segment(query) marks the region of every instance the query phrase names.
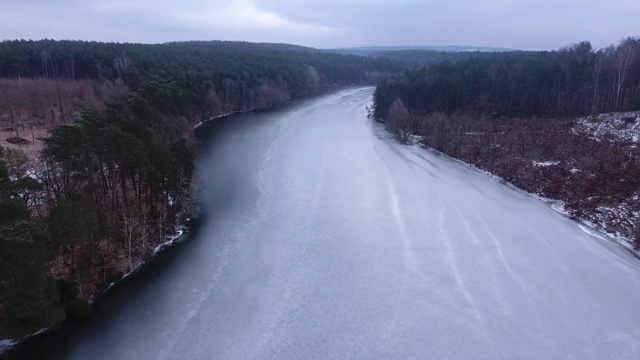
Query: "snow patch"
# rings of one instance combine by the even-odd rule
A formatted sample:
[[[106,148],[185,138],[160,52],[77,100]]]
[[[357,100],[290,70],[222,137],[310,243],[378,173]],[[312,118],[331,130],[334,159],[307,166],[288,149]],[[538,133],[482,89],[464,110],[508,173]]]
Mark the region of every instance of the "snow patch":
[[[571,217],[571,213],[566,209],[566,204],[562,201],[557,200],[559,201],[552,201],[552,203],[550,207],[555,211],[566,217]]]
[[[579,224],[579,227],[586,233],[590,235],[605,241],[608,241],[608,239],[607,239],[596,232],[593,231],[587,227],[581,224]]]
[[[193,128],[194,130],[206,124],[207,123],[217,119],[223,118],[237,113],[238,112],[229,112],[219,115],[215,116],[205,120],[200,121],[200,122],[193,126]]]
[[[542,161],[544,162],[533,161],[533,166],[539,167],[543,167],[556,166],[560,164],[560,161]]]
[[[25,341],[32,337],[42,334],[43,334],[50,330],[48,328],[44,328],[39,330],[20,339],[1,339],[0,342],[0,355],[9,350],[21,342]]]
[[[166,248],[172,245],[184,234],[185,230],[186,230],[184,226],[179,226],[174,234],[175,235],[168,236],[165,241],[159,245],[155,248],[153,254],[154,256]]]
[[[14,340],[4,339],[6,340],[0,340],[0,354],[4,353],[5,352],[10,349],[18,343],[18,341]]]
[[[419,135],[407,134],[409,144],[421,144],[424,138],[424,137]]]
[[[176,227],[175,233],[166,237],[165,241],[157,246],[154,250],[152,254],[151,259],[165,249],[173,245],[178,239],[182,237],[186,230],[186,226],[182,225]],[[148,263],[150,259],[144,261],[139,264],[126,274],[122,276],[122,278],[109,284],[109,286],[101,293],[104,294],[109,291],[120,282],[126,279],[139,271]],[[89,303],[93,303],[95,299],[92,297],[89,301]],[[187,223],[189,220],[187,218]]]
[[[640,141],[640,112],[621,112],[619,113],[609,113],[584,117],[577,120],[573,130],[574,133],[580,133],[585,134],[594,140],[601,141],[606,138],[610,138],[635,145]]]

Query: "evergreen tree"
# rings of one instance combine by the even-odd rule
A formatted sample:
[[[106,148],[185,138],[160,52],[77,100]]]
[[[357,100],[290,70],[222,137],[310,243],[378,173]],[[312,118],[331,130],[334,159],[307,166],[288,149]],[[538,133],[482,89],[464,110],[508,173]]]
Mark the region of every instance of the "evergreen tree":
[[[31,219],[29,212],[24,203],[18,200],[16,181],[11,180],[7,175],[3,149],[0,146],[0,207],[1,211],[0,226],[0,301],[6,304],[8,317],[19,327],[33,330],[45,326],[55,325],[62,320],[63,315],[56,290],[52,282],[46,276],[46,270],[45,266],[46,256],[45,244],[47,240],[47,226],[42,221]]]

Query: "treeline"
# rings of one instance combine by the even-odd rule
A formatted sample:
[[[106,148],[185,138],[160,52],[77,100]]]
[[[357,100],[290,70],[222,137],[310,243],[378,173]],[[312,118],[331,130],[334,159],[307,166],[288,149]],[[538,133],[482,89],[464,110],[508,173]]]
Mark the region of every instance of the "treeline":
[[[403,78],[387,81],[376,91],[376,119],[384,117],[394,99],[398,96],[416,114],[443,112],[447,114],[464,113],[476,116],[507,117],[573,117],[603,112],[624,111],[640,108],[640,38],[627,38],[618,45],[595,51],[588,41],[572,45],[557,51],[533,52],[514,52],[486,54],[455,62],[444,62],[406,73]]]
[[[0,125],[5,142],[0,154],[0,338],[20,336],[37,329],[58,324],[64,319],[76,319],[87,315],[90,310],[86,301],[144,260],[175,226],[179,215],[188,210],[193,198],[193,158],[197,145],[190,130],[197,122],[228,112],[275,106],[288,98],[310,93],[323,86],[378,81],[382,76],[398,73],[399,64],[389,60],[321,53],[313,49],[281,44],[255,44],[236,42],[190,42],[153,45],[41,40],[37,41],[5,41],[0,44]]]
[[[0,78],[36,78],[74,80],[89,79],[121,81],[133,88],[139,88],[145,80],[152,78],[165,84],[155,95],[176,98],[166,106],[190,105],[192,119],[209,116],[213,113],[267,106],[288,97],[300,95],[325,85],[359,83],[376,81],[386,75],[400,71],[400,63],[384,58],[373,58],[341,55],[322,52],[314,49],[282,44],[259,44],[220,41],[202,42],[184,42],[150,45],[48,40],[34,41],[15,41],[0,42]]]
[[[372,52],[369,56],[376,58],[386,58],[402,64],[405,68],[414,70],[445,62],[454,63],[474,58],[492,58],[497,53],[494,51],[487,52],[479,51],[449,51],[427,50],[399,50],[397,51],[386,51]],[[503,52],[511,52],[506,50]]]
[[[405,76],[385,81],[376,89],[371,115],[402,141],[417,142],[490,172],[523,189],[549,198],[563,200],[572,215],[588,219],[612,232],[618,232],[632,239],[635,247],[640,247],[640,152],[635,144],[612,137],[594,138],[576,129],[574,117],[588,114],[624,110],[640,110],[640,42],[630,37],[616,46],[594,52],[587,42],[552,52],[534,53],[502,53],[445,64],[437,64],[421,70],[408,72]],[[621,117],[621,126],[633,127],[640,119],[640,114]]]

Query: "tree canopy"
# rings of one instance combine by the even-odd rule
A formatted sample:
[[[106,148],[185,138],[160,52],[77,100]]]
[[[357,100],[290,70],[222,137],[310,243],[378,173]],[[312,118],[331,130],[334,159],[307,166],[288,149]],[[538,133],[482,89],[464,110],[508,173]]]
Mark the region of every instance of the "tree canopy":
[[[403,77],[387,80],[378,88],[375,97],[376,119],[382,119],[397,96],[415,113],[422,114],[441,112],[448,114],[461,113],[480,114],[496,117],[573,117],[604,112],[635,110],[640,109],[640,38],[627,38],[617,46],[594,51],[590,43],[584,42],[566,47],[557,51],[491,53],[456,61],[446,61],[406,73]]]

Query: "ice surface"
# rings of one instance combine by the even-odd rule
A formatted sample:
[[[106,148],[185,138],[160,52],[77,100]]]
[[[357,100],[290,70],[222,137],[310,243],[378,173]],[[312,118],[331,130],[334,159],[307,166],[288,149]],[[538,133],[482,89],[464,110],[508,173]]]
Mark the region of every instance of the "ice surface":
[[[198,168],[205,184],[201,200],[212,213],[197,237],[192,239],[164,275],[136,294],[110,321],[72,346],[68,357],[79,359],[501,359],[640,359],[640,262],[619,246],[584,230],[545,203],[501,184],[498,180],[423,148],[398,144],[367,117],[365,106],[370,104],[372,88],[343,91],[279,111],[248,116],[226,125],[212,141]]]

